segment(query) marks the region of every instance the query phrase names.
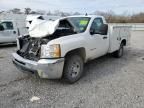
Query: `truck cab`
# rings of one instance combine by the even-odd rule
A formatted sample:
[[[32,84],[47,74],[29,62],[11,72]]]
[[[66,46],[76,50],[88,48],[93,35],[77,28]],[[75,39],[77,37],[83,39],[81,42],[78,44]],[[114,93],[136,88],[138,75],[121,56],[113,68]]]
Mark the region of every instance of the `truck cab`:
[[[17,30],[16,25],[14,21],[10,20],[1,20],[0,23],[0,43],[9,43],[16,42],[16,39],[19,33],[18,32],[18,28]]]

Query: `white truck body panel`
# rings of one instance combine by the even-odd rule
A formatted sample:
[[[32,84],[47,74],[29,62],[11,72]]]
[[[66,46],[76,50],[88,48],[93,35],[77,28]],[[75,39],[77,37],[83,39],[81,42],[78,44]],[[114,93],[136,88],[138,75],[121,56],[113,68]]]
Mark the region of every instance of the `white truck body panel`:
[[[128,46],[130,43],[131,30],[131,26],[117,25],[109,25],[109,30],[110,40],[110,44],[109,51],[107,52],[111,53],[117,50],[118,49],[119,49],[121,42],[121,41],[125,39]]]

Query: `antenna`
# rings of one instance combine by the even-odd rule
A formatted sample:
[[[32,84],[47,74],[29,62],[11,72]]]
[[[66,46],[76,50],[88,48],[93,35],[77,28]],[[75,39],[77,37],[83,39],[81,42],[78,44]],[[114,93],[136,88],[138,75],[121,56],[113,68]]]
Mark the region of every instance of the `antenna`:
[[[88,16],[87,12],[85,15],[86,16]]]

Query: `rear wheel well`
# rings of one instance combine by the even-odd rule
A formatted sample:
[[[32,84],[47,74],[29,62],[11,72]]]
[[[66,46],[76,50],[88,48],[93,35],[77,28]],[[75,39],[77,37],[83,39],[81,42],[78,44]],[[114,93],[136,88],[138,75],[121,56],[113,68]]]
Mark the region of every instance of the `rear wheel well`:
[[[76,54],[80,56],[80,58],[81,56],[84,62],[85,62],[86,55],[85,48],[79,48],[72,50],[66,53],[65,58],[69,57],[68,56]]]
[[[126,46],[126,39],[123,39],[121,43],[123,43],[124,46]]]

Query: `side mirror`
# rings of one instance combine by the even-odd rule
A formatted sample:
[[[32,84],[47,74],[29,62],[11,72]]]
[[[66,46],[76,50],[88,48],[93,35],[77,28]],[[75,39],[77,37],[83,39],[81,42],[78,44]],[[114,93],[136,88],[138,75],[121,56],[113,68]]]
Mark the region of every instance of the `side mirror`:
[[[103,35],[107,35],[108,29],[108,25],[106,24],[102,24],[104,25],[100,25],[102,26],[97,29],[90,28],[92,29],[90,29],[90,33],[91,35],[98,34]]]
[[[107,24],[103,24],[100,29],[100,34],[103,35],[107,35],[108,31],[108,25]]]
[[[0,31],[4,31],[4,29],[3,25],[0,25]]]
[[[90,29],[90,34],[93,35],[95,34],[95,29]]]

